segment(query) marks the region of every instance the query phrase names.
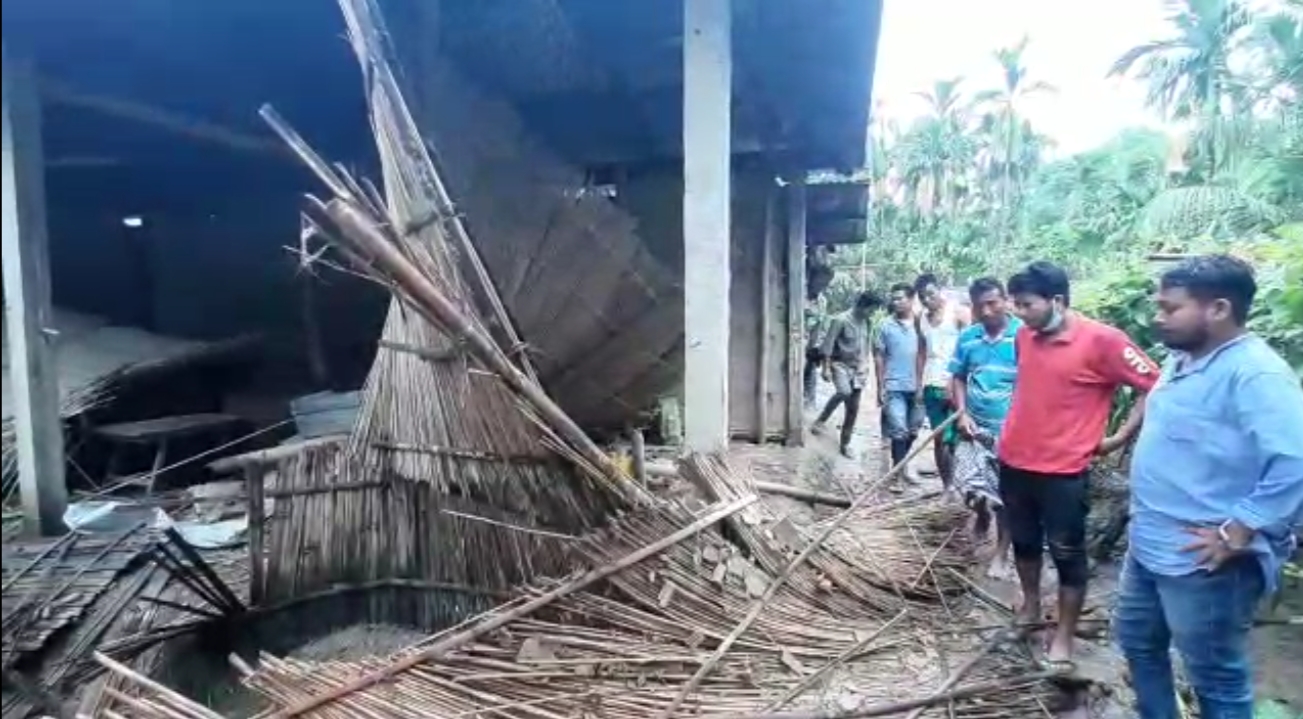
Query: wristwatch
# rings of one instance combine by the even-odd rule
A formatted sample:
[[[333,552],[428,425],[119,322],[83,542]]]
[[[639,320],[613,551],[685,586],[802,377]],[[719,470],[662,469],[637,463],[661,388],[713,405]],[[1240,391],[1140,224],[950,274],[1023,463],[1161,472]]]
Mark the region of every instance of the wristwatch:
[[[1226,547],[1232,551],[1239,551],[1245,549],[1246,545],[1237,545],[1233,540],[1228,530],[1233,520],[1228,519],[1218,526],[1217,531],[1219,539]]]

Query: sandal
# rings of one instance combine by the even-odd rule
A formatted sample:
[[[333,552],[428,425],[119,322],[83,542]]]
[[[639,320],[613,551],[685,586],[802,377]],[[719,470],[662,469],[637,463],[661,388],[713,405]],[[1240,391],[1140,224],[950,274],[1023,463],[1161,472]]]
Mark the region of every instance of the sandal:
[[[1070,676],[1076,674],[1077,667],[1074,661],[1069,659],[1052,660],[1047,658],[1043,658],[1038,661],[1039,668],[1043,671],[1052,673],[1058,676]]]

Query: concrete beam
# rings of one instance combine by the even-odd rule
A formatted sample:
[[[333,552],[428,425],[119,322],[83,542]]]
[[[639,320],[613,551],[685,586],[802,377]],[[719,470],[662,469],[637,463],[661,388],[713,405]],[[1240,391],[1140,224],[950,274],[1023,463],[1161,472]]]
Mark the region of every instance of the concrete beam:
[[[721,451],[727,448],[729,432],[728,411],[731,202],[731,109],[732,75],[731,9],[729,0],[684,0],[684,66],[683,121],[684,185],[685,398],[684,407],[685,447],[690,451]]]
[[[58,380],[53,344],[51,303],[40,111],[30,67],[3,57],[2,142],[0,146],[0,219],[2,223],[3,281],[11,381],[20,482],[26,530],[48,534],[63,532],[65,528],[62,519],[67,502]]]

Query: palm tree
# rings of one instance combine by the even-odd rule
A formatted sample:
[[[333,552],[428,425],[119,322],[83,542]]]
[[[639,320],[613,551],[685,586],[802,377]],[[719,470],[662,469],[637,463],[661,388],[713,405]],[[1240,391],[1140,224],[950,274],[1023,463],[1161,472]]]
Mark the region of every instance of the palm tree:
[[[1198,144],[1214,172],[1221,162],[1219,137],[1223,119],[1234,113],[1236,96],[1245,88],[1231,69],[1230,60],[1252,22],[1252,15],[1239,0],[1167,0],[1168,20],[1174,31],[1172,36],[1133,48],[1118,59],[1110,71],[1110,76],[1124,76],[1133,74],[1148,83],[1147,100],[1171,120],[1195,119],[1204,131]]]
[[[989,109],[983,125],[990,140],[986,155],[987,170],[999,179],[999,204],[1004,216],[1006,230],[1011,229],[1016,187],[1036,164],[1028,162],[1028,149],[1038,139],[1028,123],[1022,119],[1021,107],[1028,98],[1056,90],[1049,83],[1031,80],[1023,58],[1030,38],[1024,37],[1013,46],[995,51],[994,56],[1002,71],[1003,82],[1000,88],[978,94],[977,102]]]
[[[956,209],[959,178],[972,163],[977,149],[969,134],[970,106],[961,91],[962,77],[936,80],[931,91],[915,93],[928,104],[930,114],[913,125],[905,138],[905,151],[902,156],[907,181],[922,202],[919,206],[929,213],[936,211],[945,216],[952,216]]]
[[[1257,19],[1250,31],[1247,41],[1249,51],[1255,56],[1258,72],[1263,76],[1259,94],[1268,103],[1276,108],[1287,106],[1303,101],[1303,0],[1285,0],[1280,8]]]

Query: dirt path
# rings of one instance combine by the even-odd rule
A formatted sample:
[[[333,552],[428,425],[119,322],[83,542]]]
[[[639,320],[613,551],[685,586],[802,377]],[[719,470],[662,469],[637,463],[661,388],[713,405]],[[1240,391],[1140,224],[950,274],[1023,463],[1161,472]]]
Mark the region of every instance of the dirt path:
[[[787,482],[819,491],[851,495],[887,470],[890,461],[880,433],[879,410],[871,395],[865,396],[851,443],[856,459],[848,460],[837,453],[837,433],[843,413],[840,408],[833,414],[824,437],[807,433],[806,446],[798,451],[774,446],[736,448],[735,452],[747,459],[758,476],[772,481]],[[1279,701],[1289,706],[1285,716],[1303,716],[1303,628],[1277,625],[1257,628],[1252,636],[1257,694],[1261,701]],[[1105,637],[1085,647],[1083,664],[1090,675],[1106,683],[1123,684],[1124,662]],[[1106,619],[1115,600],[1118,566],[1099,565],[1086,604],[1091,619]],[[931,453],[924,450],[910,466],[922,479],[909,490],[918,493],[940,490]],[[1303,586],[1287,586],[1272,617],[1303,616]],[[981,583],[987,591],[1012,606],[1021,599],[1012,578],[1008,581],[986,579]],[[821,381],[815,410],[807,410],[807,427],[812,425],[817,413],[830,396],[831,388]],[[813,508],[796,501],[790,502],[792,514],[831,514],[834,510]],[[1043,590],[1048,597],[1057,587],[1053,567],[1047,567]],[[1096,708],[1109,716],[1129,716],[1129,711],[1114,704]]]

